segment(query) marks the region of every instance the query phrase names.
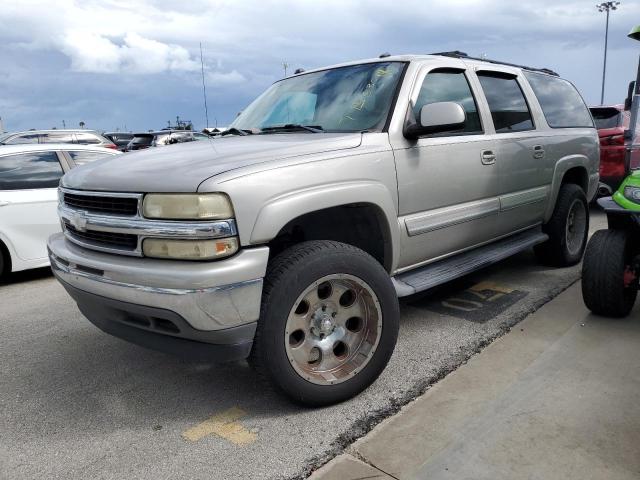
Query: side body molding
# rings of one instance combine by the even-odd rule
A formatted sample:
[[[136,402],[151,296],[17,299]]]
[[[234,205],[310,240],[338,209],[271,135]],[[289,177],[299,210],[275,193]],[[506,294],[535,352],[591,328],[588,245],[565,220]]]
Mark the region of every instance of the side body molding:
[[[392,272],[397,267],[399,255],[399,227],[396,208],[391,193],[383,183],[368,181],[352,181],[333,184],[316,186],[297,190],[272,199],[264,205],[259,212],[250,237],[250,244],[262,244],[272,240],[285,225],[292,220],[302,215],[327,208],[350,204],[368,204],[376,206],[383,216],[386,224],[381,226],[387,229],[392,251],[392,259],[391,266]]]

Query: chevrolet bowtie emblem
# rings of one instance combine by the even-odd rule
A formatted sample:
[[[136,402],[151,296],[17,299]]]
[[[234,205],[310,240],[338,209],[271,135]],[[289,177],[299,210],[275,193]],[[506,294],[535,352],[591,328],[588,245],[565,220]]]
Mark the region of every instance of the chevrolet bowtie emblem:
[[[70,221],[71,225],[77,230],[82,232],[86,231],[87,221],[86,215],[82,212],[76,212],[71,216]]]

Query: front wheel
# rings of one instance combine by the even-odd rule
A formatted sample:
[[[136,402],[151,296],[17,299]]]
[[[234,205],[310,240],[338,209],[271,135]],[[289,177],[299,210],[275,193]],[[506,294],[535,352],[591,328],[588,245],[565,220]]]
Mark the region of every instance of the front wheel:
[[[638,273],[633,263],[634,258],[632,238],[625,230],[599,230],[592,237],[586,250],[582,273],[582,291],[584,303],[593,313],[610,317],[623,317],[628,315],[634,306],[638,290]]]
[[[269,266],[265,282],[261,313],[250,361],[256,370],[294,401],[311,406],[333,404],[353,397],[372,384],[386,366],[395,347],[399,324],[399,307],[396,293],[388,274],[378,262],[362,250],[349,245],[332,241],[312,241],[299,244],[278,255]]]

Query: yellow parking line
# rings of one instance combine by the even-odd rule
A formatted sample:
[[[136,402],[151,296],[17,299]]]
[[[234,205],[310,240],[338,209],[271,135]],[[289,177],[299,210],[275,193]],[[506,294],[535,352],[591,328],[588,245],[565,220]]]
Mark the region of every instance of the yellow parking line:
[[[208,435],[214,434],[236,445],[244,445],[252,443],[257,439],[257,435],[246,429],[238,420],[247,415],[245,411],[237,407],[234,407],[215,415],[197,425],[188,429],[182,433],[183,438],[190,441],[195,442]]]

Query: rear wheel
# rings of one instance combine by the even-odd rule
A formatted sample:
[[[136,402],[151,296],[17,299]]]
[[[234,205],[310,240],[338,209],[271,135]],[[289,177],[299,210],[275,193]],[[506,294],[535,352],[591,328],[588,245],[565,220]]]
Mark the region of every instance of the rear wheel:
[[[399,310],[397,296],[388,274],[376,260],[358,248],[333,241],[313,241],[299,244],[278,255],[269,266],[265,281],[262,309],[250,362],[256,370],[297,403],[316,406],[331,404],[353,397],[373,383],[388,363],[396,343],[399,321]]]
[[[585,255],[582,274],[582,292],[585,305],[594,313],[605,316],[614,317],[623,317],[629,314],[634,305],[638,290],[638,273],[633,264],[634,256],[632,238],[625,230],[599,230],[593,236],[589,242]]]
[[[544,263],[555,266],[562,267],[574,265],[581,260],[586,246],[589,226],[589,215],[588,204],[583,190],[575,184],[565,184],[561,186],[553,213],[549,221],[543,227],[543,231],[550,237],[547,241],[535,247],[536,256]]]

